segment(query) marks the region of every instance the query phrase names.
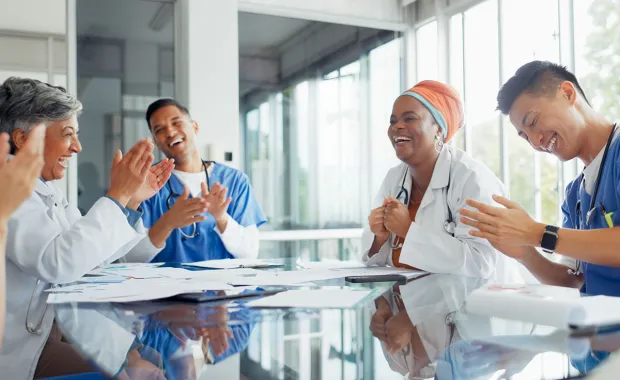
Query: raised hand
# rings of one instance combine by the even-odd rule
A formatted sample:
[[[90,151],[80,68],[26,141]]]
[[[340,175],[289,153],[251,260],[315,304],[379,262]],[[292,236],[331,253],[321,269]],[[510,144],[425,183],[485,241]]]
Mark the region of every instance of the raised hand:
[[[461,222],[469,226],[473,227],[478,230],[470,230],[470,234],[473,236],[486,239],[492,244],[497,247],[520,246],[538,246],[542,238],[545,226],[533,220],[523,208],[519,204],[501,196],[496,195],[492,198],[498,203],[505,207],[496,207],[474,200],[467,200],[467,205],[477,210],[463,209],[460,210],[461,216]]]
[[[220,184],[216,182],[212,187],[210,192],[205,183],[202,183],[202,190],[203,198],[207,201],[208,205],[207,211],[214,217],[217,222],[222,221],[231,202],[232,198],[226,196],[227,194],[227,189]]]
[[[381,206],[372,210],[368,218],[369,228],[380,242],[385,242],[389,237],[390,232],[385,227],[385,209],[388,203],[386,198]]]
[[[144,201],[149,199],[157,193],[166,183],[169,179],[174,168],[174,159],[165,158],[162,161],[155,165],[150,167],[145,180],[142,186],[132,197],[130,203],[134,205],[138,205]]]
[[[185,188],[183,193],[166,213],[161,217],[170,229],[181,228],[194,223],[197,223],[206,219],[202,214],[207,211],[208,205],[207,201],[203,198],[199,197],[195,198],[190,198],[188,188]]]
[[[10,150],[9,141],[9,136],[5,134],[0,135],[0,182],[3,188],[2,195],[3,199],[0,203],[0,223],[6,223],[12,214],[25,200],[31,196],[35,184],[39,179],[44,162],[43,157],[45,130],[45,126],[41,124],[35,128],[29,133],[27,141],[14,158],[7,162],[7,158]]]
[[[395,198],[391,196],[387,198],[387,204],[385,208],[385,228],[399,237],[405,239],[412,222],[410,218],[408,207]]]
[[[122,206],[126,206],[129,201],[138,191],[143,185],[153,160],[153,145],[151,141],[143,139],[133,146],[124,157],[119,149],[114,158],[111,173],[111,185],[107,195],[117,200]]]

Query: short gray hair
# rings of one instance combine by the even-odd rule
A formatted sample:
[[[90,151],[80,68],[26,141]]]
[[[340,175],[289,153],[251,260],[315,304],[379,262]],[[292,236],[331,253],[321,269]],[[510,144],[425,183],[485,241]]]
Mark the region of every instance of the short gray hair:
[[[0,86],[0,132],[6,132],[10,135],[11,153],[15,154],[15,148],[12,138],[14,130],[22,130],[27,133],[38,124],[42,123],[66,120],[80,113],[82,109],[82,105],[75,96],[68,93],[63,87],[55,86],[33,79],[10,77]]]

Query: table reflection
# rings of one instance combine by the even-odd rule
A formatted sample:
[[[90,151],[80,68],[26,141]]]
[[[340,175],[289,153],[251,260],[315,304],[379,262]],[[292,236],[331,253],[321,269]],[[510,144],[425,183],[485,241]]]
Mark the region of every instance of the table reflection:
[[[514,320],[468,314],[463,309],[469,294],[487,284],[487,280],[449,275],[426,275],[400,286],[390,283],[373,285],[382,296],[351,309],[311,310],[287,309],[251,309],[243,302],[197,303],[167,302],[149,302],[125,304],[101,304],[57,305],[56,322],[66,340],[74,344],[80,353],[106,375],[123,379],[190,379],[209,378],[213,367],[240,352],[240,367],[231,367],[231,375],[241,375],[249,379],[419,379],[557,378],[589,373],[620,347],[620,328],[610,328],[600,331],[564,331]]]
[[[73,343],[84,356],[95,364],[100,371],[109,376],[130,379],[197,379],[204,366],[221,362],[246,348],[254,326],[254,313],[241,302],[212,304],[162,303],[146,303],[107,305],[62,305],[57,307],[56,320],[64,338]]]

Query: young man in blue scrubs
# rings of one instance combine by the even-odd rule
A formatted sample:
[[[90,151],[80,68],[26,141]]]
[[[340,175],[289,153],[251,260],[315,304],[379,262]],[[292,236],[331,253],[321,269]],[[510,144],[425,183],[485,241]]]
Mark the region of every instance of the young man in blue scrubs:
[[[191,119],[188,109],[173,99],[160,99],[149,105],[146,114],[146,119],[156,145],[167,157],[174,160],[175,168],[169,181],[157,194],[141,204],[144,225],[149,229],[149,236],[156,247],[165,247],[154,257],[128,257],[132,261],[175,262],[194,262],[206,260],[232,258],[257,258],[259,247],[259,226],[267,221],[253,194],[248,178],[244,173],[220,163],[202,160],[195,142],[196,136],[199,131],[199,125]]]
[[[615,124],[593,110],[574,75],[561,66],[548,62],[534,61],[523,66],[504,85],[498,95],[498,109],[510,118],[519,135],[531,144],[535,150],[554,155],[564,162],[577,157],[585,166],[583,172],[567,186],[565,200],[562,207],[564,217],[562,228],[536,222],[516,203],[500,197],[494,199],[506,208],[499,208],[472,201],[467,204],[478,211],[462,210],[463,222],[478,229],[472,235],[488,239],[498,250],[519,260],[543,283],[571,287],[579,287],[587,294],[620,296],[620,199],[620,132]],[[563,255],[559,263],[548,260],[535,249],[536,247]]]

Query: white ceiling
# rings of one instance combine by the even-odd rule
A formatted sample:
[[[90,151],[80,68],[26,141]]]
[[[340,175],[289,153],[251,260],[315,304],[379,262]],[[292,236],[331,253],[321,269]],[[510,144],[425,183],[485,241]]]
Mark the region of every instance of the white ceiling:
[[[77,0],[77,21],[78,35],[83,35],[166,44],[173,44],[173,16],[161,31],[155,31],[149,28],[149,24],[163,3],[141,0]],[[312,24],[311,21],[239,12],[239,47],[242,54],[247,55],[259,54],[276,48],[283,43]]]
[[[311,21],[248,13],[239,12],[239,48],[241,53],[251,55],[274,49],[281,45],[295,35],[314,23]]]

